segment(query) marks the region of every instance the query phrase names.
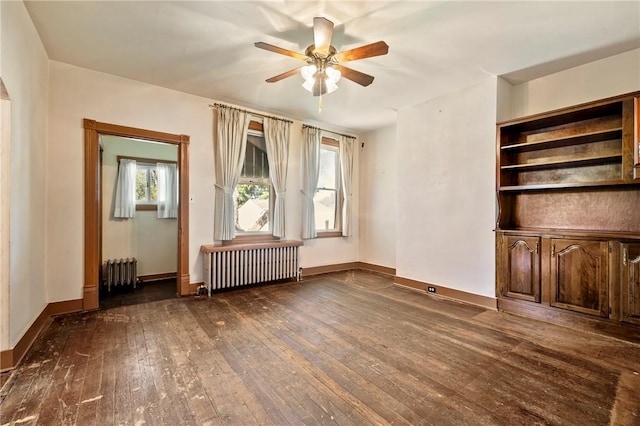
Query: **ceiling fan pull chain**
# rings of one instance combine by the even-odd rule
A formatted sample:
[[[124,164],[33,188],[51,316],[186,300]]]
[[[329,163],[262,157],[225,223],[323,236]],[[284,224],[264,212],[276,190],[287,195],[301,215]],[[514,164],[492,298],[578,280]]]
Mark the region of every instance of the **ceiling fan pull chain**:
[[[320,114],[322,111],[322,95],[320,95],[319,98],[318,110]]]

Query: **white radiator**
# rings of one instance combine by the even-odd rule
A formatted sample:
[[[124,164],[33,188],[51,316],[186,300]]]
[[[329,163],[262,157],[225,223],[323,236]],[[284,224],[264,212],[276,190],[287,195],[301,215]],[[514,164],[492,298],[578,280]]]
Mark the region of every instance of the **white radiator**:
[[[111,287],[120,286],[132,286],[136,289],[137,281],[137,261],[135,257],[134,258],[120,259],[111,259],[104,262],[103,269],[103,281],[109,291],[111,291]]]
[[[299,271],[300,265],[299,248],[303,243],[299,241],[282,241],[271,243],[261,243],[223,246],[219,245],[206,245],[201,247],[204,257],[204,279],[209,296],[212,291],[284,279],[294,279],[299,280]]]

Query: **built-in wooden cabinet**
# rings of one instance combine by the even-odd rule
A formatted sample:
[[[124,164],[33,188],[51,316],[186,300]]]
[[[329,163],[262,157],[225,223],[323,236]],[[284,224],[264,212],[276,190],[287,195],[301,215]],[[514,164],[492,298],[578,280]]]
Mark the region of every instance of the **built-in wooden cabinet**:
[[[600,241],[561,239],[552,239],[550,276],[551,280],[550,305],[583,313],[605,317],[609,317],[608,291],[609,287],[608,276],[608,243]]]
[[[599,331],[608,330],[621,335],[640,336],[640,201],[640,93],[626,95],[497,124],[496,186],[498,202],[496,230],[496,291],[499,309],[521,313],[560,322],[574,322]]]
[[[501,277],[504,281],[500,285],[500,294],[509,297],[534,302],[540,302],[540,267],[539,252],[540,238],[515,235],[501,235],[502,240],[501,247],[502,266]]]
[[[622,264],[622,320],[626,322],[640,324],[640,243],[636,244],[627,244],[623,245]]]

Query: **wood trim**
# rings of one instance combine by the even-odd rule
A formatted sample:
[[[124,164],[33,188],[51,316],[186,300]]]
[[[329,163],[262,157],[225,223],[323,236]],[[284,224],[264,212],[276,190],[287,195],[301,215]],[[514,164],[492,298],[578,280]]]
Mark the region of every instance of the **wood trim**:
[[[394,268],[377,265],[364,262],[359,262],[359,269],[368,271],[375,272],[391,276],[396,276],[396,269]]]
[[[136,206],[135,210],[138,211],[157,211],[157,204],[136,204]]]
[[[511,125],[547,117],[557,115],[579,111],[588,108],[601,106],[625,100],[631,97],[636,97],[640,96],[640,92],[632,92],[622,95],[620,95],[602,99],[595,101],[591,101],[576,105],[557,109],[521,117],[498,122],[497,126]]]
[[[302,277],[335,272],[359,269],[360,262],[347,262],[349,263],[336,264],[311,267],[302,268]]]
[[[168,272],[166,273],[161,273],[153,274],[141,275],[137,277],[139,281],[144,282],[173,278],[177,278],[177,276],[176,272]]]
[[[272,242],[256,243],[225,245],[216,244],[210,245],[201,245],[201,252],[205,253],[216,252],[239,251],[239,250],[268,248],[281,247],[297,247],[303,245],[303,241],[291,240],[280,240]]]
[[[143,129],[124,126],[106,123],[97,122],[97,121],[85,118],[83,121],[83,127],[101,134],[105,134],[130,138],[176,144],[189,143],[189,137],[185,135],[172,134]]]
[[[342,237],[342,231],[338,230],[336,231],[317,231],[316,239],[317,238],[331,238]]]
[[[498,310],[508,313],[522,316],[573,329],[592,332],[600,335],[605,334],[610,337],[614,337],[619,339],[636,343],[640,343],[640,327],[625,323],[624,325],[602,318],[538,304],[534,304],[510,299],[498,299]]]
[[[488,297],[470,293],[433,284],[423,282],[398,276],[395,276],[394,280],[394,284],[418,290],[423,291],[427,294],[438,297],[442,297],[491,309],[496,310],[497,308],[496,298]],[[427,287],[434,287],[437,291],[434,293],[427,293]]]
[[[327,145],[330,146],[337,148],[339,148],[340,145],[338,140],[324,136],[321,139],[321,144]]]
[[[302,273],[303,276],[309,276],[349,270],[363,270],[371,272],[379,273],[391,276],[395,276],[396,272],[395,268],[386,267],[369,263],[356,261],[357,262],[351,262],[345,263],[303,268]]]
[[[5,371],[15,368],[22,360],[32,345],[35,340],[45,327],[48,321],[52,316],[69,313],[83,311],[83,299],[76,299],[50,303],[46,305],[40,314],[23,335],[13,348],[0,352],[0,371]]]
[[[262,123],[254,120],[251,120],[249,123],[248,129],[251,130],[260,132],[264,132],[264,128]]]
[[[636,167],[640,166],[640,96],[636,96],[634,99],[634,110],[635,114],[634,125],[634,162]],[[640,180],[640,171],[636,170],[635,178]]]
[[[222,241],[222,246],[229,246],[247,244],[277,242],[281,240],[277,237],[276,237],[271,234],[249,234],[247,235],[238,235],[231,240]]]
[[[173,164],[177,164],[177,161],[166,160],[158,159],[147,158],[137,157],[127,156],[118,155],[116,158],[118,162],[122,159],[127,159],[146,164],[162,163]]]
[[[100,122],[85,118],[83,122],[84,134],[84,207],[85,211],[84,240],[83,311],[99,308],[98,292],[100,264],[101,232],[100,213],[101,197],[99,143],[98,134],[112,135],[147,141],[153,141],[178,145],[178,165],[180,188],[178,223],[178,253],[177,270],[181,277],[177,290],[178,294],[184,295],[189,294],[189,242],[188,238],[189,230],[189,167],[188,156],[189,136],[180,134],[172,134]]]

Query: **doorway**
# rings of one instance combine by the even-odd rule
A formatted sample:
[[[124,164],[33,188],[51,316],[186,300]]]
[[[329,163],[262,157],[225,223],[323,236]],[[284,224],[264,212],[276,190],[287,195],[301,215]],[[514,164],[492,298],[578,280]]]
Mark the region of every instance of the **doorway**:
[[[171,144],[99,134],[101,165],[101,184],[102,192],[101,225],[102,235],[101,258],[102,271],[99,298],[100,309],[143,303],[176,297],[177,291],[177,208],[178,202],[177,145]]]
[[[179,192],[177,236],[177,265],[176,294],[181,295],[190,295],[191,291],[189,271],[188,245],[188,201],[189,181],[188,156],[189,136],[165,133],[98,122],[88,119],[83,119],[84,132],[85,216],[84,235],[84,259],[83,310],[90,310],[99,308],[99,297],[100,275],[102,255],[102,199],[100,162],[100,146],[99,135],[117,136],[137,140],[172,144],[177,146],[177,166],[179,178]]]

